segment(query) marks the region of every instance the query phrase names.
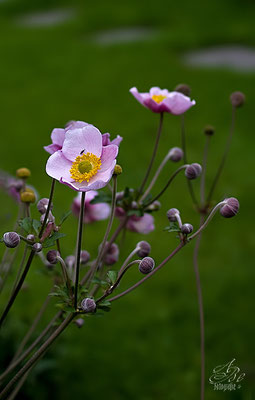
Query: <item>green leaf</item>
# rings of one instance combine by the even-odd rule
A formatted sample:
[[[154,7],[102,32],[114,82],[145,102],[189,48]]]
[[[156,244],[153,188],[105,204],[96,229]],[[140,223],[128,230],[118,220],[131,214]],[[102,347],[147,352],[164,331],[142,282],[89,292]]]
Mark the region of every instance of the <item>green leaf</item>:
[[[56,240],[66,236],[66,234],[58,232],[54,232],[50,237],[45,239],[43,243],[43,247],[46,248],[53,246],[55,244]]]
[[[62,215],[62,216],[58,225],[61,226],[70,215],[71,215],[72,211],[70,210],[66,212]]]
[[[104,192],[100,192],[94,199],[90,201],[91,204],[106,203],[111,203],[112,196],[111,195]]]
[[[92,283],[93,283],[97,284],[101,286],[105,286],[108,285],[108,282],[105,281],[98,278],[99,277],[95,277],[92,279]]]
[[[116,271],[108,271],[107,276],[111,284],[111,285],[115,285],[114,284],[116,281],[118,276],[118,272]]]
[[[41,222],[37,220],[33,219],[29,217],[25,217],[25,218],[20,220],[19,222],[19,226],[27,233],[33,233],[38,234],[38,232],[41,226]]]
[[[170,225],[168,227],[164,228],[164,231],[171,232],[180,232],[180,229],[178,225],[176,225],[178,224],[174,222],[170,222]]]

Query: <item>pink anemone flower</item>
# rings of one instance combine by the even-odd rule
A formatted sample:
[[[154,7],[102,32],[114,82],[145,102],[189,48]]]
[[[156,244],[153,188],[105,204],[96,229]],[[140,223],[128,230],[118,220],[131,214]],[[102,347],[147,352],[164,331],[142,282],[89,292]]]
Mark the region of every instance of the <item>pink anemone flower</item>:
[[[91,223],[96,221],[103,220],[107,219],[109,217],[111,208],[109,204],[105,203],[101,203],[91,204],[91,201],[95,198],[98,193],[97,191],[90,190],[86,195],[85,200],[85,210],[83,222],[86,223]],[[77,217],[79,217],[80,212],[81,200],[81,193],[77,193],[79,194],[74,198],[72,205],[72,210],[73,214]]]
[[[147,213],[144,214],[144,215],[140,217],[135,215],[130,216],[127,223],[126,228],[131,231],[134,232],[142,234],[148,234],[154,230],[155,228],[154,222],[154,218],[151,214]],[[120,219],[124,218],[126,214],[122,207],[117,207],[115,211],[115,215]]]
[[[46,171],[48,175],[75,190],[84,192],[99,189],[105,186],[111,179],[116,163],[116,159],[118,152],[118,146],[111,144],[107,146],[102,146],[102,136],[99,130],[92,125],[87,125],[82,128],[73,129],[66,132],[62,149],[55,152],[49,157],[46,166]]]
[[[137,87],[130,88],[131,93],[142,105],[156,113],[168,112],[174,115],[179,115],[185,112],[191,107],[197,103],[193,100],[181,93],[176,91],[170,92],[166,89],[161,89],[158,87],[152,87],[148,93],[142,93],[138,92]]]

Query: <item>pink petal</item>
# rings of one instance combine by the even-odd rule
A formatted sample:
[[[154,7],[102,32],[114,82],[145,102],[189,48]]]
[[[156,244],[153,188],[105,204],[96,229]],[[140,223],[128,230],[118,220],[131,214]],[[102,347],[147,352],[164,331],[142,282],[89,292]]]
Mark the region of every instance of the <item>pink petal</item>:
[[[111,207],[106,203],[99,203],[97,204],[93,204],[89,205],[87,212],[88,215],[91,222],[94,221],[104,220],[108,218],[110,214]],[[85,218],[86,216],[86,209],[85,211]]]
[[[147,234],[154,230],[155,228],[154,223],[154,219],[152,215],[150,214],[145,213],[144,216],[140,217],[130,217],[130,218],[127,224],[127,228],[130,230],[138,233]]]
[[[188,97],[178,92],[171,92],[167,98],[163,100],[162,104],[163,102],[169,109],[171,114],[178,115],[182,114],[194,105],[197,103],[193,100],[193,101]]]
[[[104,172],[105,171],[111,167],[113,162],[116,158],[118,153],[118,146],[111,144],[112,145],[104,146],[103,145],[101,157],[101,161],[102,165],[101,164],[100,172]]]
[[[61,147],[62,147],[65,137],[65,130],[60,128],[54,128],[51,134],[52,143],[60,146]]]
[[[55,144],[51,144],[47,146],[44,146],[44,148],[46,151],[47,152],[50,154],[52,154],[59,150],[61,150],[61,146]]]
[[[62,149],[64,154],[66,158],[72,161],[83,152],[84,153],[90,152],[98,157],[100,157],[102,150],[102,136],[99,130],[92,125],[88,125],[83,128],[71,130],[67,131]]]
[[[58,151],[51,155],[48,160],[46,166],[46,171],[48,175],[60,181],[62,178],[67,179],[71,179],[70,176],[70,170],[72,163],[64,157],[64,156],[61,150],[58,150]]]

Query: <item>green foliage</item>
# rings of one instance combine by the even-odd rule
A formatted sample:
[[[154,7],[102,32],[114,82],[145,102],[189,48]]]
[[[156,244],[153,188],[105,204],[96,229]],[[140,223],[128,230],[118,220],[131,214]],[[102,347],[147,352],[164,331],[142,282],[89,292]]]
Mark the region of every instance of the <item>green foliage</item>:
[[[43,247],[46,248],[51,247],[55,245],[56,241],[57,240],[66,236],[66,234],[59,232],[54,232],[51,236],[45,239],[43,243]]]
[[[35,219],[33,219],[29,217],[25,217],[19,221],[19,226],[28,234],[34,234],[38,235],[41,226],[41,222]]]

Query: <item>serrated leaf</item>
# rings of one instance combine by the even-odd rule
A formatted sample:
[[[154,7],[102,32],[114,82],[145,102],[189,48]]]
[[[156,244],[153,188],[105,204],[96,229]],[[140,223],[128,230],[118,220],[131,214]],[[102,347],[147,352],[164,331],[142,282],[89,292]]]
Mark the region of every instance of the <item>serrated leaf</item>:
[[[34,230],[36,233],[37,234],[38,234],[41,227],[41,222],[37,220],[33,219],[32,221],[32,225]]]
[[[29,217],[25,217],[19,221],[19,226],[27,233],[33,233],[38,234],[39,229],[41,226],[41,225],[40,221],[33,219]]]
[[[61,226],[71,214],[73,212],[70,210],[66,212],[62,215],[62,216],[58,225]]]
[[[171,232],[180,232],[180,228],[179,227],[175,222],[170,222],[170,225],[168,227],[164,228],[164,231]]]
[[[108,271],[107,276],[110,281],[111,284],[113,285],[116,281],[118,276],[118,272],[116,271]]]
[[[56,240],[66,236],[66,234],[58,232],[54,232],[50,237],[45,239],[43,243],[43,247],[46,248],[53,246],[55,244]]]
[[[99,277],[95,277],[92,279],[92,283],[99,284],[97,285],[103,286],[108,285],[108,282],[105,281],[98,278]]]

